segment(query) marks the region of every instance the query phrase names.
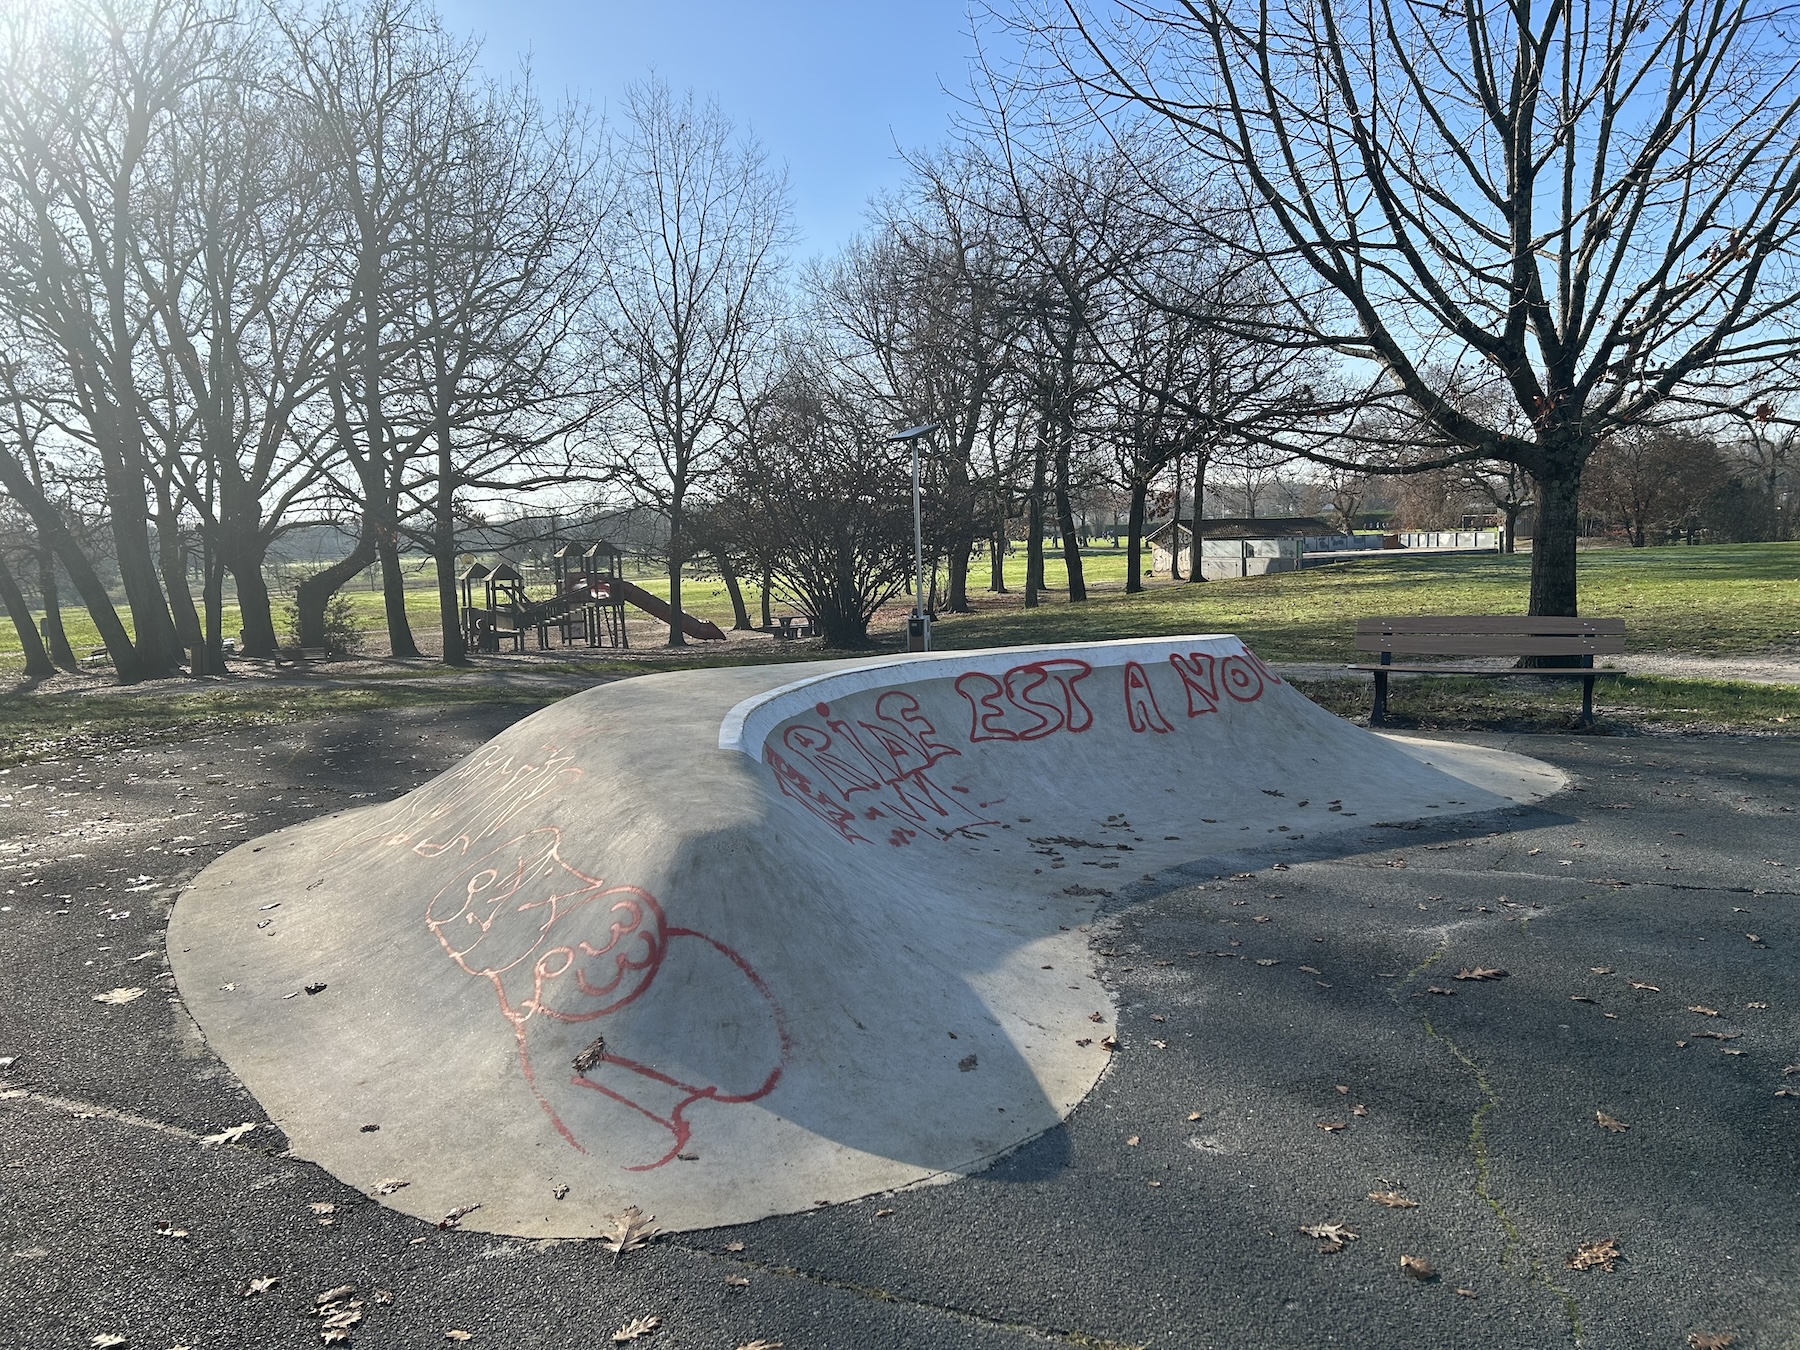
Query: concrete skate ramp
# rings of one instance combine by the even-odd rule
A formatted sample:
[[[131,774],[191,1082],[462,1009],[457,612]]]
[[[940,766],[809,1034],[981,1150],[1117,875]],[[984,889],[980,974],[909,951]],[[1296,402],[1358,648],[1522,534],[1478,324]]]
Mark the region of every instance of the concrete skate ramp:
[[[1285,685],[1230,636],[680,672],[599,686],[526,718],[453,769],[396,801],[325,817],[242,846],[210,865],[178,902],[168,938],[181,991],[208,1038],[305,1159],[427,1221],[473,1204],[462,1226],[530,1236],[589,1236],[630,1203],[674,1229],[729,1224],[973,1171],[1060,1121],[1105,1071],[1113,1014],[1082,929],[1120,887],[1180,862],[1255,851],[1379,821],[1489,810],[1559,789],[1556,770],[1503,752],[1380,738],[1324,712]]]

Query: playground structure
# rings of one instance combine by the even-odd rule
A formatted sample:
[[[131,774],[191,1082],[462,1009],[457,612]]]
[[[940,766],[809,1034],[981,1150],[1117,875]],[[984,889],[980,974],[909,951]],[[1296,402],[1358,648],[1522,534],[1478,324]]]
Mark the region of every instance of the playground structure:
[[[491,568],[476,561],[460,576],[462,629],[467,647],[476,652],[498,652],[507,644],[513,652],[524,652],[526,636],[535,635],[538,651],[551,649],[553,632],[558,644],[625,649],[630,646],[624,611],[627,603],[667,623],[674,615],[668,603],[623,578],[620,550],[603,540],[585,548],[580,543],[567,543],[552,554],[553,592],[548,598],[531,599],[522,573],[503,559]],[[712,623],[683,613],[681,627],[685,635],[699,640],[724,641],[726,635]]]
[[[463,1227],[539,1238],[595,1236],[630,1204],[672,1229],[727,1225],[971,1173],[1064,1118],[1104,1073],[1116,1030],[1113,997],[1098,968],[1096,919],[1170,884],[1366,847],[1370,827],[1496,811],[1558,792],[1567,781],[1551,767],[1506,751],[1375,735],[1318,709],[1229,636],[1192,637],[685,671],[600,684],[522,720],[451,770],[396,801],[335,813],[242,845],[206,867],[175,906],[167,943],[182,1002],[300,1157],[427,1223],[457,1212]],[[1271,974],[1312,995],[1313,976],[1270,960]]]

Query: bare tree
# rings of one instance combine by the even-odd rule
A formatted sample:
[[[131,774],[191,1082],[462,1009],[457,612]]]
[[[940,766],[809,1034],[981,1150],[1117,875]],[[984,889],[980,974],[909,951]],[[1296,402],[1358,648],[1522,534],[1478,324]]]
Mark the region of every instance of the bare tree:
[[[1597,512],[1623,524],[1633,547],[1645,547],[1651,531],[1693,518],[1707,493],[1724,477],[1724,464],[1716,446],[1690,429],[1647,427],[1620,432],[1596,449],[1585,484],[1586,499]]]
[[[0,301],[26,340],[60,365],[72,407],[63,429],[95,448],[105,475],[113,538],[133,623],[133,657],[118,667],[154,676],[172,674],[182,659],[181,641],[159,579],[149,528],[152,485],[138,364],[146,326],[135,266],[153,144],[187,92],[211,73],[219,20],[201,0],[91,0],[45,12],[16,6],[0,24],[0,256]]]
[[[1258,251],[1289,280],[1286,338],[1337,353],[1347,380],[1412,410],[1431,435],[1428,457],[1370,445],[1372,467],[1415,472],[1478,459],[1514,464],[1532,477],[1537,505],[1531,584],[1532,613],[1575,614],[1579,486],[1590,455],[1613,434],[1660,414],[1753,404],[1773,365],[1796,355],[1794,233],[1800,214],[1799,68],[1784,34],[1786,11],[1736,0],[1698,7],[1646,0],[1574,0],[1495,6],[1484,0],[1415,0],[1351,9],[1334,0],[1159,0],[1116,8],[1082,0],[1025,0],[1015,20],[1060,86],[1111,123],[1152,113],[1200,169],[1225,175],[1259,206]],[[1323,405],[1309,436],[1285,436],[1290,447],[1327,461],[1361,397]],[[1517,414],[1518,428],[1474,414],[1448,392],[1447,381],[1493,386]]]
[[[575,340],[590,305],[595,277],[590,251],[598,221],[596,169],[583,118],[575,111],[547,118],[528,83],[440,89],[442,141],[411,217],[412,241],[406,257],[410,311],[410,425],[398,433],[397,461],[422,455],[430,467],[416,488],[431,524],[428,540],[436,565],[444,661],[454,664],[466,660],[457,581],[457,522],[468,492],[500,494],[570,481],[573,438],[594,411],[590,379],[577,366],[586,347]]]
[[[675,97],[661,82],[635,86],[625,97],[614,172],[617,196],[603,244],[608,375],[614,383],[607,469],[642,503],[653,506],[668,525],[669,644],[685,646],[680,571],[691,546],[685,522],[689,498],[725,467],[731,435],[745,416],[736,392],[755,383],[746,372],[770,356],[778,318],[773,290],[792,234],[785,176],[771,169],[760,146],[740,137],[718,106]]]

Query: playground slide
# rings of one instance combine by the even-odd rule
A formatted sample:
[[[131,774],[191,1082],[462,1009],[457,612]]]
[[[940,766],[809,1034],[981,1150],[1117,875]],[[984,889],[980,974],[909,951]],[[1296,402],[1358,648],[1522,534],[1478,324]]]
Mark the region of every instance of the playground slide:
[[[673,613],[667,602],[630,582],[620,579],[609,583],[615,586],[621,598],[664,622],[670,622]],[[684,613],[682,617],[681,629],[687,636],[698,639],[724,641],[726,635],[714,624]]]

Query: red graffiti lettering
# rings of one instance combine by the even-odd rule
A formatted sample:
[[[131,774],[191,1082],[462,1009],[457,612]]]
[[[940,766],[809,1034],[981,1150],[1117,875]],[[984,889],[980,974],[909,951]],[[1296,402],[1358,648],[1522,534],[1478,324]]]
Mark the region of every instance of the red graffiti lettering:
[[[968,672],[955,682],[956,690],[970,703],[972,718],[970,740],[1032,741],[1062,731],[1081,733],[1091,728],[1094,716],[1075,686],[1093,670],[1089,664],[1072,658],[1023,664],[1007,671],[1001,681],[980,672]],[[1018,724],[1017,713],[1032,720]]]
[[[1192,718],[1216,711],[1218,698],[1216,681],[1215,660],[1211,655],[1197,652],[1186,656],[1176,653],[1169,654],[1169,661],[1182,680],[1188,703],[1188,716]]]
[[[1129,726],[1134,733],[1153,731],[1160,734],[1171,732],[1172,726],[1160,711],[1144,667],[1135,661],[1127,661],[1124,667],[1124,698]]]
[[[1258,665],[1244,655],[1226,656],[1220,663],[1220,682],[1229,696],[1239,702],[1251,702],[1259,699],[1264,691],[1264,680]]]

